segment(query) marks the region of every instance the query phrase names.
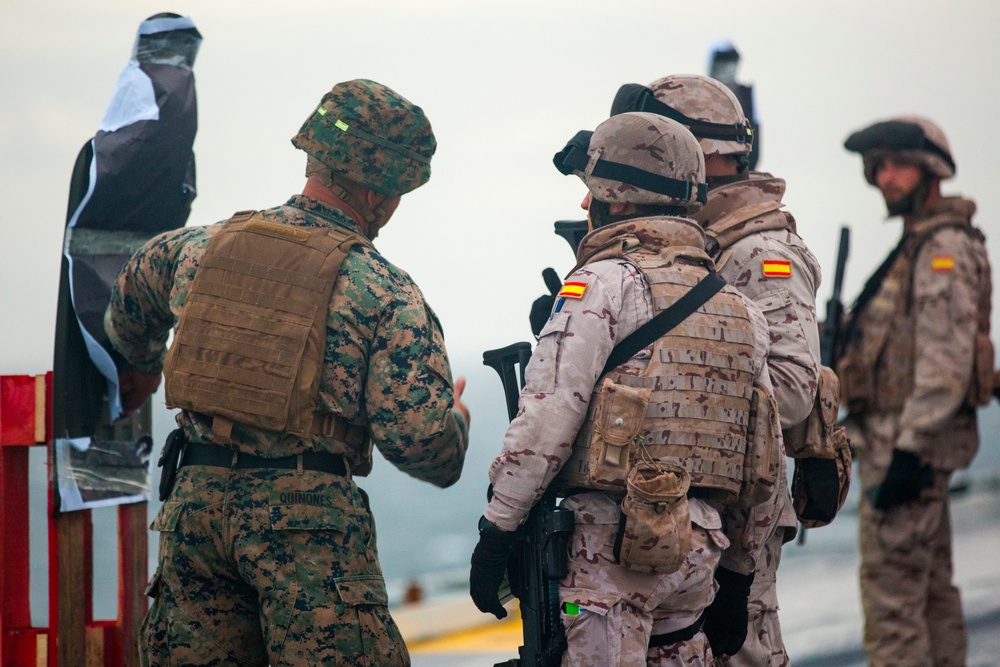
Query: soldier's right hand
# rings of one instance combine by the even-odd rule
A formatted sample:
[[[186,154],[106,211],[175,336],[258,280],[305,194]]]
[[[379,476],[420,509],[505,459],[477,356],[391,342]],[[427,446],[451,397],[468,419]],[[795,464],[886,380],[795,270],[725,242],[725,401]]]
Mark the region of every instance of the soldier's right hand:
[[[480,539],[472,555],[470,577],[470,594],[477,608],[484,613],[491,613],[499,619],[506,617],[507,613],[499,599],[499,591],[514,544],[516,533],[501,530],[483,517],[480,521]]]
[[[151,374],[142,373],[130,365],[118,373],[120,397],[121,396],[124,417],[128,417],[143,405],[146,401],[158,388],[161,382],[161,373]]]

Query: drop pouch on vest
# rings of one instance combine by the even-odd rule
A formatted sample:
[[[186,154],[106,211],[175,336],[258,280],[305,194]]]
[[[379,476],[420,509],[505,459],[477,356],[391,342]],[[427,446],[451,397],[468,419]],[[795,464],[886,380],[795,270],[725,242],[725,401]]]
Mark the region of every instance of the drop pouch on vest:
[[[741,507],[749,507],[764,502],[770,498],[775,489],[779,473],[779,448],[777,408],[773,396],[759,385],[754,383],[747,434],[747,446],[744,462],[744,478],[737,504]]]
[[[628,569],[645,574],[667,575],[675,572],[681,567],[691,548],[691,523],[687,497],[690,481],[689,473],[680,466],[662,462],[655,463],[640,460],[630,470],[626,480],[626,495],[622,503],[622,514],[614,552],[619,564]]]
[[[977,332],[975,339],[973,371],[967,398],[967,402],[974,407],[980,407],[989,404],[994,395],[994,374],[995,352],[993,344],[988,333]]]
[[[802,423],[783,432],[786,455],[795,458],[791,495],[796,514],[804,528],[815,528],[829,524],[842,506],[849,490],[852,460],[845,428],[836,424],[840,406],[840,382],[832,369],[824,366],[820,368],[817,396],[811,413]]]
[[[620,488],[625,487],[630,461],[630,453],[636,440],[641,435],[652,388],[638,388],[616,383],[606,376],[597,409],[590,449],[589,474],[592,484],[599,488],[605,487]]]

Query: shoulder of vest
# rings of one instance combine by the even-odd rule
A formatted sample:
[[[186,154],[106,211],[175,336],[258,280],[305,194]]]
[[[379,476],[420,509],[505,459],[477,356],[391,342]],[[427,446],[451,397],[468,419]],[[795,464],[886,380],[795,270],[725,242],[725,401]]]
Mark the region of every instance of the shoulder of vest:
[[[781,210],[784,205],[780,202],[771,201],[752,206],[743,207],[720,218],[717,224],[710,224],[706,232],[710,240],[708,246],[718,246],[713,255],[732,246],[739,241],[754,234],[765,231],[786,230],[795,231],[794,219]]]

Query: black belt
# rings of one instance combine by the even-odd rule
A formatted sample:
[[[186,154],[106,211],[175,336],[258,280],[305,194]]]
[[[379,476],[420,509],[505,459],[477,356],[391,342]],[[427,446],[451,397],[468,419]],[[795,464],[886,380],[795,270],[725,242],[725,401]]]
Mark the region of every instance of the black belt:
[[[325,452],[306,451],[301,454],[275,458],[267,458],[245,453],[215,445],[196,443],[188,443],[185,448],[179,467],[190,465],[200,465],[239,469],[298,469],[300,462],[303,470],[319,471],[342,476],[347,476],[347,465],[342,455]]]
[[[705,616],[701,616],[694,624],[676,631],[662,634],[652,635],[649,644],[650,648],[665,646],[691,639],[701,630]]]

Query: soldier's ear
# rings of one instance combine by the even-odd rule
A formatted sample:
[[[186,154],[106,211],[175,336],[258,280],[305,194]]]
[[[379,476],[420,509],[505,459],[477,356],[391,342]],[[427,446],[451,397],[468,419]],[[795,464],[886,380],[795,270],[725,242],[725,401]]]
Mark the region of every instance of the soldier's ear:
[[[636,208],[634,204],[629,202],[609,203],[609,214],[613,216],[627,215],[635,212]]]

